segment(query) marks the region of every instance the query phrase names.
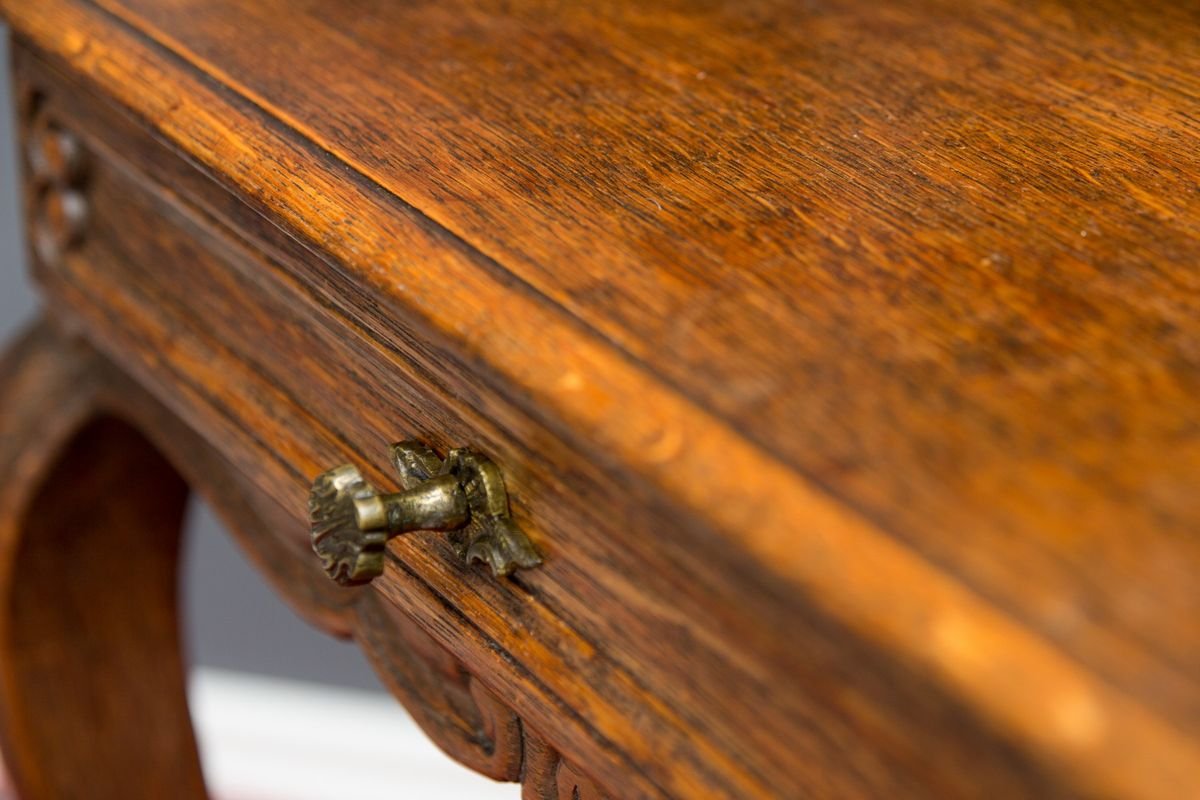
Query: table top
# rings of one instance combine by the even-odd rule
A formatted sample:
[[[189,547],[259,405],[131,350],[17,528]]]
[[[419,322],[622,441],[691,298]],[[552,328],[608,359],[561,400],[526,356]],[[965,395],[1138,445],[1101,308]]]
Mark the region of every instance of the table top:
[[[286,0],[102,0],[104,6],[245,96],[353,169],[353,175],[461,238],[515,289],[557,311],[778,460],[872,519],[940,551],[956,545],[939,541],[983,515],[1004,539],[1013,530],[1078,531],[1086,507],[1089,527],[1181,529],[1197,523],[1197,499],[1185,491],[1198,466],[1196,257],[1200,252],[1200,126],[1195,115],[1200,86],[1200,15],[1186,4],[1122,3],[903,2],[884,8],[861,2],[604,2],[293,2]]]
[[[515,291],[554,307],[596,337],[814,485],[953,570],[994,586],[1032,568],[1037,579],[993,587],[1025,613],[1053,615],[1056,596],[1095,603],[1064,631],[1100,625],[1140,640],[1170,618],[1172,633],[1152,646],[1164,658],[1200,669],[1200,626],[1181,617],[1196,602],[1194,534],[1200,517],[1200,58],[1200,14],[1187,4],[952,2],[690,3],[286,2],[282,0],[105,0],[101,4],[252,100],[351,167],[355,176],[461,238]],[[1139,596],[1077,593],[1137,577]],[[1164,565],[1164,554],[1183,548],[1191,558]],[[406,274],[384,278],[406,292]],[[581,370],[566,350],[562,370]]]
[[[223,120],[174,87],[153,87],[155,61],[121,99],[178,146],[276,207],[281,220],[324,249],[351,278],[414,309],[524,397],[707,518],[773,572],[923,662],[932,660],[963,693],[1036,703],[1039,687],[1011,686],[962,654],[1000,653],[1116,688],[1098,707],[1129,723],[1146,711],[1163,752],[1200,733],[1200,490],[1200,9],[1191,4],[909,0],[884,6],[850,0],[715,2],[437,2],[237,0],[97,0],[93,3],[1,4],[20,30],[98,76],[112,57],[101,36],[81,44],[69,31],[116,29],[150,40],[163,64],[184,65],[240,115]],[[1086,704],[1063,710],[1061,747],[1086,746],[1120,759],[1105,719]],[[396,218],[419,222],[429,240],[397,239]],[[1073,684],[1045,676],[1048,694]]]

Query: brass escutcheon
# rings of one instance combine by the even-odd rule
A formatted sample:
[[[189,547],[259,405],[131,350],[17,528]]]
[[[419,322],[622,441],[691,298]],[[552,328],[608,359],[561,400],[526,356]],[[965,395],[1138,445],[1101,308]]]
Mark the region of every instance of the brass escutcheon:
[[[495,576],[505,576],[515,569],[535,567],[542,561],[527,536],[512,521],[502,475],[494,462],[466,448],[452,450],[444,460],[420,442],[406,441],[390,446],[390,459],[398,471],[403,491],[385,495],[369,484],[356,466],[345,463],[316,477],[308,497],[312,545],[326,572],[339,584],[348,586],[366,584],[383,572],[385,543],[393,536],[418,531],[449,531],[451,543],[466,562],[487,562]]]

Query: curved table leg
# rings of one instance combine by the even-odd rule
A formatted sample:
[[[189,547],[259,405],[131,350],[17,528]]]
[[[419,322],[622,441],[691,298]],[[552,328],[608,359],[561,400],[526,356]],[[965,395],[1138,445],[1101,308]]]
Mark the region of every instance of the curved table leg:
[[[22,798],[185,798],[206,796],[187,708],[177,613],[177,558],[187,486],[180,476],[149,442],[131,426],[98,410],[93,397],[95,359],[42,323],[31,330],[0,362],[0,731],[6,763]]]

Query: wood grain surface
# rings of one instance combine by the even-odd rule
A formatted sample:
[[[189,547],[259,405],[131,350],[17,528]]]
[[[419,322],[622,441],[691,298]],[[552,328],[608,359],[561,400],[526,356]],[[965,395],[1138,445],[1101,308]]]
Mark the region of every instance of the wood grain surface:
[[[81,316],[112,352],[234,452],[270,496],[291,506],[311,473],[398,433],[481,438],[516,470],[517,504],[551,558],[524,586],[541,645],[572,632],[613,662],[600,669],[521,650],[523,617],[480,620],[483,607],[512,609],[512,594],[400,543],[392,552],[548,686],[520,712],[551,723],[550,695],[583,716],[568,746],[597,775],[633,774],[628,794],[763,796],[792,787],[830,796],[883,795],[937,785],[947,794],[1074,791],[1163,798],[1200,783],[1200,400],[1200,12],[1191,4],[1097,2],[861,3],[334,3],[46,0],[0,3],[21,38],[166,143],[163,156],[84,113],[82,126],[116,138],[113,184],[98,185],[100,234],[76,257],[42,267],[52,297]],[[120,171],[151,171],[152,197],[140,198]],[[693,682],[678,682],[685,653],[701,654]],[[702,730],[693,750],[653,745]],[[178,195],[185,209],[138,227]],[[619,600],[655,609],[643,626]],[[416,602],[386,583],[402,608]]]
[[[203,798],[205,793],[187,709],[176,600],[177,561],[187,488],[177,472],[136,429],[95,405],[96,361],[90,351],[40,326],[24,337],[0,362],[0,670],[0,732],[6,768],[21,798]]]
[[[397,430],[414,432],[442,448],[472,441],[505,464],[522,526],[537,533],[550,563],[515,580],[496,582],[462,565],[440,536],[395,542],[403,561],[375,586],[513,703],[521,718],[625,796],[762,795],[801,783],[795,764],[823,772],[838,794],[889,793],[924,771],[919,746],[906,732],[915,716],[956,732],[952,764],[980,755],[999,784],[1025,786],[1040,781],[1030,765],[1014,764],[993,737],[919,689],[891,712],[882,730],[877,709],[849,724],[839,718],[856,703],[867,709],[902,697],[894,668],[879,660],[832,709],[822,698],[799,694],[802,674],[819,684],[865,660],[853,640],[771,593],[758,574],[740,566],[736,551],[713,563],[717,547],[695,548],[704,529],[665,511],[651,512],[633,503],[628,488],[604,480],[520,410],[498,403],[447,350],[435,348],[404,320],[375,319],[365,340],[345,307],[325,308],[326,266],[303,252],[122,117],[27,57],[18,66],[42,113],[87,142],[89,221],[81,246],[57,260],[34,262],[51,304],[219,446],[236,466],[286,509],[304,510],[309,476],[338,458],[353,458],[383,487],[390,480],[380,455]],[[867,724],[890,742],[887,755],[851,750],[855,725]],[[289,527],[285,551],[308,550],[302,524]],[[951,770],[938,768],[933,781],[971,791]],[[751,696],[762,706],[752,729],[745,724]],[[831,764],[855,762],[855,771],[839,775]],[[878,696],[874,701],[850,699],[860,691]],[[258,560],[272,573],[273,558],[267,553]]]

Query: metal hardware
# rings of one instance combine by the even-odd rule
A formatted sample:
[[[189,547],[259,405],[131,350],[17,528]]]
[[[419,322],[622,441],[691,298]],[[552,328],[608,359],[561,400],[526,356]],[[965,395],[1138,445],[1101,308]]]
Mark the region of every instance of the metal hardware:
[[[383,572],[384,547],[388,539],[401,534],[425,530],[450,531],[450,541],[467,564],[478,561],[489,564],[494,575],[503,576],[518,568],[536,567],[542,561],[530,541],[511,519],[506,491],[500,469],[488,459],[467,449],[453,449],[444,461],[420,442],[407,441],[391,445],[390,457],[400,476],[402,492],[383,494],[368,483],[357,468],[346,463],[316,477],[309,498],[312,546],[330,577],[343,586],[365,584]]]

